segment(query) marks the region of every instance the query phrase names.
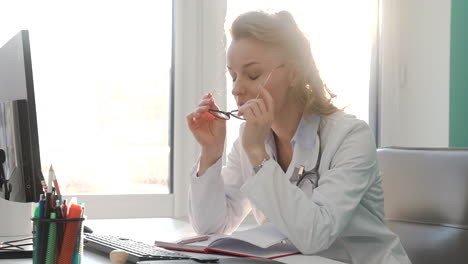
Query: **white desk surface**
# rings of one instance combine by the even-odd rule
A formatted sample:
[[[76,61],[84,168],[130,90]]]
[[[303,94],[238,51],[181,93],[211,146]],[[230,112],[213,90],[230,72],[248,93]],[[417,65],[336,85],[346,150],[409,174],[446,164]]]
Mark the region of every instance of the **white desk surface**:
[[[99,233],[116,235],[125,237],[150,244],[154,244],[154,240],[169,241],[174,241],[181,238],[196,235],[191,226],[186,220],[168,218],[145,218],[141,219],[113,219],[91,220],[86,220],[85,225],[89,226],[94,232]],[[297,264],[305,263],[310,264],[342,264],[344,263],[333,260],[317,256],[295,255],[276,259],[275,260],[286,263]],[[108,257],[84,250],[83,264],[96,264],[111,263]],[[14,260],[0,260],[0,264],[4,264],[8,263],[15,264],[28,264],[32,263],[32,259],[16,259]],[[246,229],[253,226],[248,224],[243,224],[240,229]],[[6,240],[1,238],[0,240]]]

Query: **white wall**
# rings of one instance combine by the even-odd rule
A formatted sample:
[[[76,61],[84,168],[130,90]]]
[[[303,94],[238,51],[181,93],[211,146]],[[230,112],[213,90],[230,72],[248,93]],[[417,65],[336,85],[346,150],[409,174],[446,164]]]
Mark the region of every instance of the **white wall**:
[[[449,88],[450,36],[450,1],[432,0],[382,0],[382,19],[380,56],[380,93],[379,97],[380,107],[380,146],[433,147],[447,147],[449,142]]]
[[[2,212],[2,216],[4,216],[1,221],[0,230],[0,237],[30,236],[32,229],[32,223],[30,219],[33,215],[33,203],[26,203],[9,201],[5,200],[1,196],[0,201],[0,207]],[[9,215],[6,217],[5,214]]]

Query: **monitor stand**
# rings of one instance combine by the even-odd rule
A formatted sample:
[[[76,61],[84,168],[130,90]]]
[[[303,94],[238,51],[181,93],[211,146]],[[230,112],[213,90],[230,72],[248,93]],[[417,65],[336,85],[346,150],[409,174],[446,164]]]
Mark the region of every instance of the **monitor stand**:
[[[0,197],[0,237],[32,236],[32,223],[31,218],[33,215],[33,207],[34,203],[24,203],[20,202],[8,201]]]

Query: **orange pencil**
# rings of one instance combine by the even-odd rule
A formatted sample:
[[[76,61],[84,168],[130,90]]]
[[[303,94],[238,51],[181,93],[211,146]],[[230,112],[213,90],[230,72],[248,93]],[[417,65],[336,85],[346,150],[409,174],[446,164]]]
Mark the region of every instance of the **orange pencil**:
[[[73,222],[69,222],[66,224],[64,237],[63,242],[57,263],[60,264],[70,264],[72,260],[74,254],[80,223],[78,220]],[[70,204],[69,208],[69,212],[66,219],[73,218],[81,218],[82,212],[82,206],[75,204]]]

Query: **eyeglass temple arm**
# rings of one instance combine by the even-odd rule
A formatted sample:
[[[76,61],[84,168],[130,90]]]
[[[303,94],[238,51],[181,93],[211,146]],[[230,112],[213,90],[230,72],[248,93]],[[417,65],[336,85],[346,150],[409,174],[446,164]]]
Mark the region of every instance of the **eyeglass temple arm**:
[[[262,85],[261,88],[259,86],[258,91],[256,98],[254,99],[258,99],[258,98],[260,94],[260,89],[264,88],[268,81],[271,75],[274,70],[271,70],[266,79]]]
[[[266,79],[262,85],[261,87],[264,88],[271,76],[274,71],[279,68],[284,67],[284,64],[282,64],[280,65],[269,72],[269,73]],[[258,89],[258,91],[257,95],[255,99],[258,99],[260,93],[260,89]]]

